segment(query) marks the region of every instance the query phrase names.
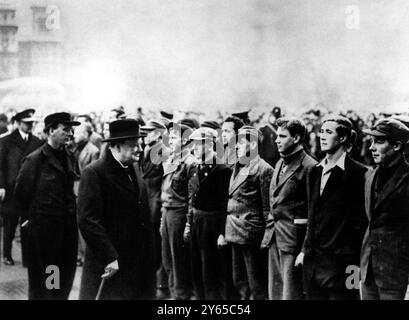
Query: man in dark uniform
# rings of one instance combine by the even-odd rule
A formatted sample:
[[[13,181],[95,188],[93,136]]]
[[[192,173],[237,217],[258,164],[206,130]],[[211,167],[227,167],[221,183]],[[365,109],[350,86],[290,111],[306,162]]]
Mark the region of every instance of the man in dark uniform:
[[[153,224],[154,232],[156,264],[157,296],[158,299],[162,299],[169,296],[168,281],[168,276],[162,264],[161,243],[160,229],[161,211],[161,188],[163,177],[163,167],[162,163],[165,159],[167,151],[162,141],[162,137],[166,130],[166,128],[161,122],[151,120],[145,125],[141,127],[141,131],[146,132],[145,142],[146,144],[141,161],[141,165],[142,177],[146,186]]]
[[[191,239],[191,260],[193,284],[196,298],[200,300],[209,300],[226,299],[226,267],[224,255],[220,248],[224,242],[224,233],[227,210],[228,192],[231,171],[226,165],[221,164],[222,160],[217,161],[215,152],[217,133],[214,129],[203,127],[194,131],[190,137],[194,144],[194,154],[199,164],[193,169],[191,178],[189,182],[189,199],[190,203],[188,220],[184,234],[185,240]]]
[[[72,120],[71,115],[64,112],[48,115],[45,119],[45,131],[48,137],[47,143],[26,157],[23,163],[16,182],[16,199],[21,207],[24,224],[28,224],[28,255],[29,299],[68,299],[72,286],[76,269],[78,235],[76,217],[76,201],[73,189],[74,180],[78,178],[77,167],[74,156],[66,151],[65,147],[72,137],[73,133],[72,127],[80,124]],[[59,286],[50,285],[50,268],[57,268],[55,276],[59,278]]]
[[[6,265],[13,265],[14,261],[12,257],[12,243],[21,213],[17,209],[15,202],[14,191],[16,179],[21,166],[21,162],[23,158],[41,146],[42,142],[36,137],[32,135],[33,119],[34,109],[28,109],[14,115],[18,128],[8,135],[0,139],[0,200],[2,200],[0,211],[4,218],[3,261]],[[24,266],[26,265],[27,249],[26,228],[20,228],[21,243],[22,251],[22,261]]]
[[[154,298],[155,278],[153,239],[153,232],[147,194],[142,180],[132,165],[135,161],[140,135],[138,120],[128,119],[121,119],[110,123],[110,138],[105,140],[110,144],[105,156],[85,168],[80,181],[78,203],[78,224],[87,246],[86,251],[80,290],[80,299],[95,299],[102,279],[104,283],[99,299],[150,299]]]
[[[409,139],[409,130],[404,124],[395,119],[384,119],[379,121],[371,128],[363,131],[371,137],[370,149],[377,169],[368,172],[365,178],[365,205],[369,223],[363,242],[361,253],[361,277],[362,283],[361,292],[363,300],[403,300],[407,292],[409,273],[409,166],[403,155],[405,146]]]

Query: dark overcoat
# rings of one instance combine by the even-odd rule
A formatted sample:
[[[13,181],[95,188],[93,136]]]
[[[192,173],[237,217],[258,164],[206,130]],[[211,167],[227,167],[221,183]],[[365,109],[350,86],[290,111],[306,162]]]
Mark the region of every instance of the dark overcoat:
[[[16,130],[0,139],[0,188],[4,188],[6,191],[5,199],[1,203],[0,213],[6,215],[18,215],[14,201],[13,194],[17,177],[21,164],[23,158],[38,148],[44,143],[41,140],[31,134],[30,133],[27,143],[23,140],[17,128]]]
[[[24,221],[28,219],[28,265],[29,287],[29,299],[68,299],[72,286],[76,269],[77,242],[78,232],[76,220],[76,202],[73,190],[74,180],[78,179],[76,160],[72,154],[65,152],[66,171],[50,145],[47,143],[25,158],[18,174],[15,191],[16,201]],[[60,273],[60,290],[48,290],[45,285],[48,276],[46,268],[51,265],[58,266]]]
[[[95,299],[104,269],[111,262],[118,260],[119,270],[114,276],[107,280],[102,291],[101,299],[149,299],[153,297],[155,285],[155,274],[153,242],[153,232],[147,194],[143,182],[138,173],[133,170],[131,174],[136,184],[132,183],[124,168],[114,158],[108,148],[105,156],[85,168],[82,174],[79,188],[77,217],[80,230],[87,245],[83,270],[80,293],[80,299]]]
[[[345,162],[345,171],[335,166],[320,196],[320,186],[322,170],[322,166],[316,166],[308,172],[307,178],[308,220],[307,230],[303,250],[305,254],[303,268],[305,280],[310,280],[314,275],[320,286],[331,288],[343,288],[348,274],[345,269],[351,265],[359,266],[360,248],[367,223],[364,206],[364,178],[367,168],[361,164],[351,159],[347,156]]]
[[[372,259],[372,267],[374,279],[377,285],[382,288],[391,289],[406,288],[408,284],[409,270],[409,164],[403,160],[394,173],[380,191],[378,198],[374,197],[373,191],[378,169],[373,170],[368,172],[365,178],[365,205],[369,223],[363,242],[361,253],[361,278],[363,282],[366,280],[370,259]]]

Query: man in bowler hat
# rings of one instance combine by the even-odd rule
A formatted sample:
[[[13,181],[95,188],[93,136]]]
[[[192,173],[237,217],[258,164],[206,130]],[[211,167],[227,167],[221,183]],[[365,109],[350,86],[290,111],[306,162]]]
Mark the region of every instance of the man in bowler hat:
[[[77,166],[73,155],[67,152],[65,148],[68,142],[72,139],[73,131],[72,127],[80,124],[73,120],[69,113],[62,112],[48,115],[45,119],[45,131],[47,135],[47,143],[27,156],[22,165],[17,179],[15,192],[18,203],[21,208],[23,222],[22,226],[27,225],[28,229],[28,261],[29,299],[68,299],[72,286],[76,269],[77,249],[77,239],[76,202],[73,190],[73,185],[78,176],[76,170]],[[50,276],[59,277],[58,282],[50,281]]]
[[[141,135],[138,122],[132,119],[122,119],[111,122],[109,126],[110,138],[104,140],[109,143],[109,148],[103,157],[89,165],[83,170],[80,182],[78,196],[78,210],[77,214],[79,227],[87,246],[86,248],[80,292],[80,299],[95,299],[99,288],[101,289],[99,298],[112,300],[149,299],[154,298],[155,278],[153,239],[153,233],[147,193],[141,178],[133,165],[139,148],[139,139]]]

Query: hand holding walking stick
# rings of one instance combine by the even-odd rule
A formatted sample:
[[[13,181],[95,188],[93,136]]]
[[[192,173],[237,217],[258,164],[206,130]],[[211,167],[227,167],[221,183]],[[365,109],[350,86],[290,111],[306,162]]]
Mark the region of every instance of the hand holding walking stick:
[[[101,294],[106,280],[112,277],[119,269],[118,261],[116,260],[112,262],[105,267],[105,273],[102,275],[101,276],[102,279],[96,296],[95,300],[100,300]]]

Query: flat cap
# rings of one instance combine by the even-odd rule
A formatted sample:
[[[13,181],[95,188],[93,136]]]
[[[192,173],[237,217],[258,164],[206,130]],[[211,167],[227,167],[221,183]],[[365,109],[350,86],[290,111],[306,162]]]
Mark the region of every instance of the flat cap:
[[[400,121],[396,119],[389,118],[378,120],[372,128],[363,130],[365,134],[377,137],[383,137],[388,138],[405,143],[409,140],[409,129]]]
[[[146,125],[142,126],[140,129],[143,131],[147,131],[162,130],[166,130],[166,126],[160,122],[159,121],[151,120],[152,121],[148,121]]]
[[[210,140],[215,141],[217,137],[217,131],[211,128],[206,127],[202,127],[197,129],[190,135],[190,140]]]

